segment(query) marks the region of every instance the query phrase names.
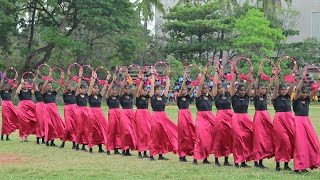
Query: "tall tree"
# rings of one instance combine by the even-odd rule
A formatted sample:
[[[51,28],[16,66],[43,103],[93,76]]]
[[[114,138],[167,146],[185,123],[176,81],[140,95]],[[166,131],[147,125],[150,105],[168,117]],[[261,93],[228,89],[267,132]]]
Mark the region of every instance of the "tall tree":
[[[161,2],[161,0],[136,0],[137,11],[140,13],[141,19],[142,19],[144,23],[144,27],[147,29],[148,22],[152,20],[153,20],[154,16],[154,8],[163,14],[165,14],[165,10],[163,5]]]

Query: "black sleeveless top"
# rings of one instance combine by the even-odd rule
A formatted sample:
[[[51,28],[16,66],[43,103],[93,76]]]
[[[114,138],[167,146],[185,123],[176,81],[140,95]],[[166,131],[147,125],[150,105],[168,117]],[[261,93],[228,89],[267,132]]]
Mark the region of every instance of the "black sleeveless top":
[[[113,109],[118,108],[120,107],[120,103],[119,96],[116,96],[114,97],[115,99],[112,98],[112,96],[108,96],[110,97],[107,99],[107,104],[109,108],[109,109]]]
[[[128,95],[126,94],[124,94],[124,95],[120,97],[120,103],[123,109],[133,109],[133,97],[132,93]]]
[[[43,102],[43,97],[40,91],[36,91],[35,93],[35,97],[37,102]]]
[[[55,90],[54,91],[48,92],[48,91],[43,94],[43,97],[44,103],[55,103],[56,100],[56,96],[57,94]]]
[[[76,97],[77,105],[83,107],[87,106],[88,99],[88,95],[87,94],[83,94],[83,98],[81,95],[82,94],[78,94]]]
[[[309,112],[310,98],[308,95],[305,99],[302,99],[300,98],[296,100],[293,100],[293,111],[295,112],[295,116],[308,116]]]
[[[65,92],[67,93],[63,94],[63,98],[65,105],[74,104],[78,103],[77,102],[76,95],[75,96],[76,92],[74,90],[70,92]]]
[[[160,112],[165,111],[165,106],[167,101],[167,97],[164,95],[161,96],[162,100],[158,100],[156,95],[153,95],[151,98],[151,104],[153,111]]]
[[[250,99],[250,98],[247,94],[242,98],[241,99],[238,95],[234,95],[232,98],[232,106],[234,110],[235,113],[247,113],[248,111],[248,107]]]
[[[144,96],[140,96],[136,98],[136,105],[137,109],[148,109],[148,107],[149,95],[145,95],[147,96],[142,97]]]
[[[229,92],[227,92],[229,91],[225,92],[224,96],[220,95],[217,95],[214,100],[215,100],[215,105],[218,111],[219,110],[224,110],[231,109],[231,97]]]
[[[0,92],[1,99],[5,101],[11,101],[11,97],[12,91],[10,88],[8,91],[2,90]]]
[[[189,109],[190,97],[188,93],[186,96],[181,96],[177,98],[177,104],[179,109]]]
[[[23,100],[32,100],[32,93],[30,89],[26,89],[28,90],[26,92],[22,90],[21,90],[19,95],[18,96],[20,101]]]
[[[267,110],[267,103],[268,105],[267,95],[264,94],[262,97],[258,95],[257,94],[254,98],[254,102],[255,110],[262,111]]]
[[[100,93],[97,95],[97,98],[94,97],[94,94],[91,94],[89,97],[89,103],[90,107],[100,107],[101,105],[101,103],[102,97]]]
[[[198,97],[196,97],[196,106],[198,111],[212,111],[212,104],[213,98],[209,95],[205,97],[209,98],[206,100],[203,95],[202,95]]]
[[[276,112],[288,112],[292,111],[291,108],[291,99],[289,95],[287,94],[284,96],[278,96],[274,99],[272,101],[274,108]]]

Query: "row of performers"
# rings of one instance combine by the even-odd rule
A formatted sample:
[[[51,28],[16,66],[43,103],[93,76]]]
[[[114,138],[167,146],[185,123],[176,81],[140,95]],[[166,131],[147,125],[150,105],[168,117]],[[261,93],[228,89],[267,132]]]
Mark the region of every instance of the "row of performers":
[[[8,135],[18,129],[22,141],[27,141],[28,134],[36,134],[38,145],[40,140],[48,146],[56,146],[53,141],[59,137],[63,142],[59,148],[63,148],[67,141],[73,142],[73,149],[87,151],[85,147],[87,144],[92,154],[92,147],[98,145],[100,154],[104,152],[102,145],[106,146],[106,154],[110,156],[110,150],[114,150],[114,154],[120,154],[120,148],[123,156],[130,156],[130,150],[138,150],[140,158],[149,158],[154,161],[154,155],[159,155],[158,160],[168,160],[162,155],[171,152],[178,154],[180,162],[187,162],[186,156],[193,156],[193,163],[198,164],[197,160],[203,160],[203,164],[210,164],[208,158],[211,153],[215,155],[215,165],[220,166],[219,158],[224,157],[224,166],[232,166],[227,159],[233,153],[235,167],[250,167],[245,163],[254,159],[254,166],[264,168],[263,159],[275,157],[276,165],[276,171],[281,171],[280,162],[284,162],[284,170],[291,170],[287,163],[294,157],[294,167],[296,174],[309,168],[317,168],[320,164],[320,151],[319,140],[308,116],[310,100],[317,93],[317,89],[309,93],[307,88],[303,86],[304,79],[297,86],[292,106],[295,116],[292,112],[290,96],[294,89],[294,83],[291,83],[289,88],[279,82],[279,78],[276,74],[272,99],[274,108],[276,112],[273,122],[267,110],[267,96],[274,81],[267,86],[259,84],[259,78],[255,78],[254,99],[255,114],[252,122],[248,112],[249,98],[253,85],[253,81],[249,81],[248,85],[239,85],[235,89],[236,73],[230,83],[230,87],[226,91],[223,85],[218,83],[219,76],[216,71],[214,78],[215,83],[211,91],[205,82],[205,74],[201,77],[196,95],[196,105],[197,111],[195,124],[189,109],[189,99],[194,90],[194,87],[188,92],[184,81],[180,90],[177,103],[179,109],[178,114],[178,124],[176,125],[170,120],[165,111],[170,82],[169,76],[166,82],[164,93],[161,85],[155,85],[155,78],[152,74],[150,93],[143,83],[138,84],[131,93],[131,86],[124,80],[119,90],[115,83],[115,76],[109,87],[105,84],[100,92],[96,79],[96,73],[91,79],[88,91],[79,79],[77,85],[73,88],[69,82],[71,76],[69,71],[63,92],[64,108],[64,122],[59,113],[56,104],[56,96],[62,88],[62,83],[57,89],[53,90],[51,82],[40,83],[29,89],[22,79],[16,91],[20,101],[17,110],[11,101],[11,95],[12,91],[9,84],[4,85],[3,79],[1,85],[2,110],[2,141],[4,135]],[[105,95],[108,107],[108,122],[100,106]],[[214,102],[217,109],[217,115],[212,114],[212,106]],[[152,116],[147,108],[150,101],[152,110]],[[136,98],[136,113],[133,109],[134,98]],[[37,100],[35,105],[31,100],[33,94]],[[262,73],[259,68],[258,77]],[[149,149],[150,157],[146,154]]]

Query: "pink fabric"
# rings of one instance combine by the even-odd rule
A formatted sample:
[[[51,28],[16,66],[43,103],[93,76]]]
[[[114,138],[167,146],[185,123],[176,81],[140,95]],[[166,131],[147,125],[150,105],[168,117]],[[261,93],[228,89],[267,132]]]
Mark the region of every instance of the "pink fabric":
[[[89,133],[89,129],[88,127],[90,123],[91,119],[89,118],[88,117],[88,111],[89,111],[88,107],[84,106],[78,106],[77,111],[77,122],[76,120],[77,126],[77,136],[76,140],[77,144],[88,144]]]
[[[19,126],[19,136],[21,137],[25,137],[31,134],[35,134],[35,130],[37,123],[35,115],[35,104],[30,100],[23,100],[19,102],[18,107]]]
[[[192,156],[193,154],[195,142],[195,127],[190,110],[188,109],[179,109],[178,114],[178,153],[179,157],[183,157],[189,155],[187,156]]]
[[[122,145],[121,146],[122,150],[128,150],[126,149],[136,150],[137,148],[137,137],[136,133],[135,116],[133,109],[122,109],[121,113],[120,114],[120,127],[121,141]]]
[[[36,110],[35,108],[36,116],[37,123],[36,130],[36,135],[39,139],[40,138],[45,136],[45,106],[44,102],[37,102],[36,105]]]
[[[91,121],[89,121],[89,142],[88,147],[91,148],[95,145],[103,144],[106,146],[107,146],[108,128],[107,121],[103,112],[101,108],[99,107],[90,107],[89,110],[89,114],[88,114]]]
[[[64,106],[64,115],[66,128],[65,129],[64,136],[62,140],[64,141],[62,142],[71,141],[76,141],[77,133],[77,105],[75,104],[69,104]]]
[[[47,122],[46,135],[47,135],[49,139],[47,140],[53,140],[57,138],[63,138],[65,129],[65,125],[60,115],[57,107],[55,103],[47,103],[46,105],[45,103],[46,111],[46,112],[49,118],[48,117]],[[52,131],[54,132],[51,132]]]
[[[138,151],[140,152],[149,150],[149,143],[151,127],[151,118],[150,111],[147,109],[137,109],[135,115],[136,130],[137,136],[137,141]]]
[[[7,101],[3,100],[2,103],[2,123],[1,134],[10,134],[14,132],[15,132],[15,130],[19,128],[19,124],[18,113],[15,107],[12,102],[13,101]]]
[[[107,150],[111,150],[119,148],[121,148],[121,142],[120,125],[120,109],[116,108],[112,109],[109,109],[108,114],[108,125],[109,123],[108,130],[108,143]]]

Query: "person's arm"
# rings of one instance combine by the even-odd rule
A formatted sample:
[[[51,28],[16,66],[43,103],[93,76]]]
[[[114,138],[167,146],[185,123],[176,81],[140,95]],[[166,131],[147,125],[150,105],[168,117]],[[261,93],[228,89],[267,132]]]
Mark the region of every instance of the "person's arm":
[[[59,82],[59,85],[58,88],[55,90],[57,94],[59,92],[62,90],[63,84]],[[63,73],[61,78],[63,81],[64,77],[64,76]],[[52,78],[52,76],[49,77]],[[66,89],[66,88],[65,87],[65,89]]]
[[[251,74],[248,86],[247,90],[247,94],[250,98],[251,97],[253,85],[253,74]]]
[[[268,97],[271,90],[272,85],[274,81],[275,80],[270,80],[268,86],[266,90],[266,94]]]
[[[272,95],[272,99],[276,99],[278,94],[279,88],[279,84],[280,84],[279,80],[278,73],[275,74],[275,79],[274,90]]]
[[[217,97],[217,93],[218,81],[218,67],[219,69],[218,64],[216,64],[216,70],[214,76],[214,85],[212,89],[211,94],[211,95],[213,99],[216,95]]]
[[[231,70],[232,75],[232,79],[230,83],[229,92],[231,97],[233,97],[234,96],[236,92],[235,84],[236,78],[235,69],[233,66]]]
[[[115,80],[116,82],[116,77],[117,76],[113,75],[113,79],[111,83],[108,88],[106,96],[106,99],[108,99],[111,93],[111,91],[114,85]]]
[[[21,82],[18,87],[16,91],[16,94],[19,95],[22,88],[22,84],[24,83],[24,79],[21,79]]]
[[[0,92],[3,88],[4,82],[6,76],[6,72],[4,72],[3,77],[1,80],[0,87]]]
[[[165,90],[164,93],[165,97],[168,97],[168,95],[170,87],[170,78],[168,75],[166,82]]]
[[[296,90],[296,91],[294,95],[293,99],[296,100],[300,97],[301,91],[302,86],[304,81],[303,78],[299,81],[298,87],[297,85]]]
[[[205,67],[204,72],[204,74],[202,76],[198,85],[198,88],[196,93],[196,97],[200,97],[201,95],[202,87],[204,83],[205,77],[206,72],[207,74],[207,67]]]
[[[193,86],[192,86],[190,91],[188,93],[189,96],[191,97],[196,87],[195,85]]]
[[[124,78],[121,84],[120,93],[119,92],[120,97],[122,97],[124,93],[124,85],[125,87],[127,80],[126,82],[126,78]]]
[[[315,97],[318,92],[318,89],[316,90],[313,91],[313,89],[310,94],[310,101],[312,101],[314,97],[314,95]],[[318,81],[313,82],[317,84],[318,84],[320,79],[320,74],[318,74]]]
[[[37,81],[38,77],[38,73],[33,80],[33,90],[34,92],[38,91]]]
[[[50,80],[46,80],[41,91],[41,92],[43,95],[46,91],[47,93],[47,88],[49,81]],[[50,71],[48,77],[48,79],[51,79],[52,75],[52,71]]]
[[[288,94],[291,98],[292,92],[293,94],[294,86],[295,82],[291,82],[289,87],[287,95]]]
[[[71,73],[69,69],[67,73],[67,78],[65,83],[64,88],[63,94],[67,93],[67,85],[68,85],[70,81]]]
[[[154,94],[155,78],[154,74],[152,71],[151,85],[150,94],[149,92],[150,96],[151,98]]]
[[[185,83],[186,84],[187,75],[185,71],[184,73],[184,77],[182,78],[184,78],[180,89],[178,95],[178,97],[182,96],[182,90],[186,87]]]
[[[254,88],[254,92],[253,96],[256,96],[258,92],[259,84],[259,80],[262,73],[262,68],[260,65],[259,67],[256,79],[255,78]],[[267,92],[266,94],[268,94]]]
[[[110,78],[110,76],[112,75],[108,74],[105,81],[106,81],[106,82],[103,87],[100,94],[101,94],[101,95],[103,98],[105,94],[107,89],[107,83]]]
[[[91,79],[88,90],[87,94],[88,96],[92,95],[93,88],[96,80],[96,75],[97,74],[93,73]]]

